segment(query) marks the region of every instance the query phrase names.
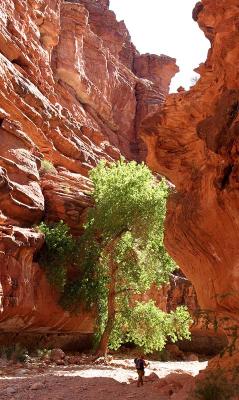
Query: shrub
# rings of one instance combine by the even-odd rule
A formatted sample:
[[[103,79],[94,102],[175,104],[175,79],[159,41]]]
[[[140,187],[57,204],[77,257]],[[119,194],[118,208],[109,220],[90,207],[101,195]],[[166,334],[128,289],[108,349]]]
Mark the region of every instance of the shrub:
[[[46,357],[49,357],[51,352],[51,350],[49,349],[44,348],[42,349],[37,349],[36,353],[38,358],[43,359]]]
[[[12,360],[18,362],[25,362],[29,359],[28,350],[20,345],[21,344],[13,344],[15,345],[6,346],[2,346],[0,349],[0,356],[1,358],[5,358],[8,360]]]
[[[43,222],[39,225],[39,229],[45,236],[45,246],[42,251],[40,257],[40,263],[44,267],[47,276],[50,283],[57,288],[62,291],[64,288],[66,282],[67,268],[70,264],[75,262],[78,256],[77,245],[76,241],[70,233],[69,228],[63,221],[61,221],[55,224],[49,225]]]
[[[41,161],[41,169],[40,171],[44,173],[48,173],[46,172],[52,173],[56,173],[57,171],[55,167],[54,166],[51,161],[44,159],[42,160]]]
[[[205,379],[198,382],[194,391],[190,399],[205,400],[228,400],[233,399],[234,396],[239,393],[237,384],[235,384],[234,378],[228,380],[223,370],[219,368],[218,370],[208,373]]]

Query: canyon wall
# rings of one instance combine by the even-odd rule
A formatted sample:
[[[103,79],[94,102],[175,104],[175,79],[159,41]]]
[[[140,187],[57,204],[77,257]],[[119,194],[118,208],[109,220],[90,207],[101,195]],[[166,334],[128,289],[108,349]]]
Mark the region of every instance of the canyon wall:
[[[139,126],[142,120],[164,102],[171,78],[178,70],[174,60],[166,56],[140,55],[131,42],[129,34],[123,22],[117,22],[115,15],[109,8],[108,0],[95,1],[91,0],[74,1],[50,0],[5,0],[0,7],[0,195],[0,332],[18,335],[31,332],[46,334],[65,333],[90,334],[93,329],[94,316],[84,311],[79,317],[71,316],[57,305],[57,293],[49,286],[43,271],[36,262],[34,256],[43,243],[43,237],[34,227],[42,220],[51,221],[64,220],[76,236],[81,233],[86,209],[91,203],[89,195],[91,184],[88,178],[88,172],[102,158],[109,161],[119,159],[120,153],[128,159],[142,160],[145,155],[145,147],[139,137]]]
[[[239,9],[237,0],[203,0],[195,6],[193,17],[210,41],[211,45],[206,62],[199,67],[200,79],[190,90],[168,96],[165,104],[160,111],[149,117],[143,122],[142,135],[148,147],[147,162],[152,169],[166,176],[175,186],[168,207],[165,243],[169,252],[195,287],[199,304],[208,314],[227,333],[230,342],[237,348],[239,319],[239,249],[238,245],[239,235],[239,165],[238,161],[239,145],[239,72],[238,68],[239,54]]]

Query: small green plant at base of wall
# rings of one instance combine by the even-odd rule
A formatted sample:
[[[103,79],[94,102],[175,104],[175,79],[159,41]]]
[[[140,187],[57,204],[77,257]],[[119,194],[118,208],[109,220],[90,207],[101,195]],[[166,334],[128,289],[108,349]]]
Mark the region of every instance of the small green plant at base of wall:
[[[48,349],[44,348],[42,349],[37,349],[36,353],[38,358],[42,359],[50,357],[51,351],[51,349]]]
[[[8,360],[12,360],[16,362],[25,362],[29,360],[28,350],[20,345],[21,344],[13,344],[15,345],[7,346],[2,346],[0,349],[0,357]]]
[[[219,369],[208,373],[205,379],[198,381],[195,388],[194,392],[190,396],[188,400],[229,400],[233,399],[235,395],[239,394],[239,386],[236,382],[238,373],[238,371],[234,371],[232,374],[232,378],[228,379],[223,369]]]
[[[46,272],[47,277],[50,283],[55,287],[61,291],[63,290],[66,283],[67,268],[71,263],[76,262],[78,256],[77,243],[71,234],[67,225],[62,221],[55,224],[49,225],[44,222],[41,223],[38,228],[45,236],[45,245],[40,254],[40,263],[44,268]]]

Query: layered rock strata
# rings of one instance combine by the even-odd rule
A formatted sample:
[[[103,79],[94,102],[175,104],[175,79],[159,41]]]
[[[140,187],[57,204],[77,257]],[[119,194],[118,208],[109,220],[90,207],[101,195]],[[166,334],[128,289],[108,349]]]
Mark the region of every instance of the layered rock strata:
[[[239,301],[239,254],[238,243],[239,231],[238,226],[239,222],[238,211],[239,198],[238,185],[239,180],[238,171],[239,83],[239,74],[238,70],[239,50],[238,44],[239,34],[238,28],[239,14],[238,2],[234,0],[203,0],[196,5],[193,16],[211,43],[207,61],[198,68],[201,77],[194,87],[187,92],[169,95],[161,111],[147,118],[143,123],[142,134],[148,148],[148,163],[152,169],[166,176],[175,186],[175,190],[170,199],[167,216],[165,244],[168,250],[195,287],[199,304],[208,314],[209,318],[225,330],[231,343],[237,347],[239,321],[238,317]]]
[[[16,0],[5,0],[0,6],[0,222],[0,331],[5,332],[62,332],[91,333],[93,328],[93,316],[86,313],[78,317],[72,317],[57,305],[57,294],[49,285],[42,271],[33,256],[42,244],[43,238],[34,228],[41,220],[55,221],[63,218],[75,234],[80,235],[86,210],[90,203],[89,191],[91,187],[87,172],[101,159],[109,161],[118,159],[121,154],[128,158],[141,160],[144,156],[138,134],[138,127],[142,119],[165,100],[170,80],[177,70],[174,59],[147,55],[140,56],[131,42],[129,34],[123,22],[117,22],[114,13],[108,9],[108,1]]]

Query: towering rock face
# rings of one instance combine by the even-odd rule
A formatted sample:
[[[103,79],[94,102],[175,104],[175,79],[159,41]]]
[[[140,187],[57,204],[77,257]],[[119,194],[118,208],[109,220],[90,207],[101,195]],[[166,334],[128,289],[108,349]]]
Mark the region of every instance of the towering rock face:
[[[43,237],[33,227],[43,219],[51,221],[64,219],[75,234],[80,234],[86,209],[90,204],[88,171],[102,158],[109,161],[118,159],[121,154],[129,158],[143,159],[144,153],[138,137],[138,127],[142,119],[164,101],[170,79],[177,70],[174,59],[146,55],[140,56],[131,42],[129,34],[123,22],[117,22],[114,13],[108,9],[110,3],[106,0],[63,1],[59,0],[8,0],[1,2],[0,25],[0,200],[0,330],[6,332],[22,331],[51,332],[92,332],[94,317],[84,312],[79,318],[70,316],[57,305],[57,295],[48,284],[43,272],[33,258],[43,241]]]
[[[176,74],[179,70],[176,64],[172,65],[172,59],[164,55],[159,56],[155,55],[145,54],[143,55],[137,55],[134,60],[134,68],[135,72],[141,79],[136,86],[137,110],[135,124],[136,132],[139,132],[141,123],[146,116],[156,111],[160,105],[164,103],[165,96],[168,94],[172,75]],[[147,151],[142,141],[137,140],[137,150],[139,154],[139,160],[145,159]]]
[[[238,148],[239,118],[239,73],[237,65],[239,60],[238,34],[239,9],[237,0],[202,0],[195,8],[193,16],[211,43],[207,61],[198,68],[201,77],[194,87],[189,91],[168,96],[165,104],[160,111],[149,117],[143,122],[142,135],[148,147],[148,164],[155,170],[168,177],[175,185],[175,190],[170,199],[166,224],[166,245],[168,250],[181,267],[183,271],[193,284],[196,290],[200,306],[208,312],[209,317],[216,318],[219,323],[233,339],[237,339],[238,328],[239,292],[239,216],[238,212],[239,198],[238,184],[239,180]]]

